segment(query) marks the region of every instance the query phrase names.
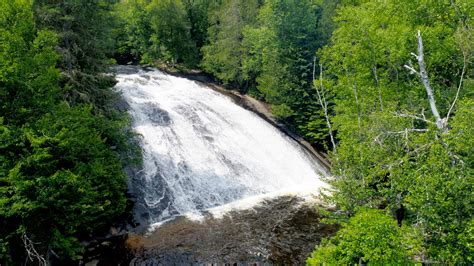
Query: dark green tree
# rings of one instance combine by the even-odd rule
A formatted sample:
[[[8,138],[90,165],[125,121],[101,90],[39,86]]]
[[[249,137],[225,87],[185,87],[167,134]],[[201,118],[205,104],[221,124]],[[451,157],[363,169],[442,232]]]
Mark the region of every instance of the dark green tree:
[[[99,230],[104,230],[125,211],[125,175],[123,171],[123,162],[134,158],[127,145],[128,119],[124,114],[110,109],[113,103],[112,98],[94,98],[103,95],[114,95],[109,88],[113,80],[99,72],[105,69],[104,61],[88,56],[102,54],[91,47],[100,43],[92,38],[88,44],[84,38],[93,37],[90,28],[80,28],[77,24],[79,20],[86,26],[85,21],[79,19],[83,14],[77,9],[86,8],[93,12],[92,4],[81,7],[78,2],[58,3],[36,2],[36,6],[29,0],[0,1],[0,263],[24,263],[27,251],[36,250],[37,255],[32,263],[47,262],[52,254],[62,260],[77,259],[83,250],[80,240],[88,237]],[[68,36],[70,29],[67,25],[75,25],[75,36]],[[68,41],[74,41],[72,46],[67,46]],[[83,54],[87,49],[91,54]],[[64,23],[63,27],[55,23]]]
[[[271,110],[276,117],[285,122],[307,139],[313,143],[323,143],[327,137],[327,131],[320,107],[317,103],[317,94],[313,87],[313,81],[314,53],[323,40],[319,40],[318,31],[318,16],[322,11],[322,7],[309,0],[302,1],[282,0],[271,0],[265,2],[258,16],[258,24],[253,27],[247,27],[244,31],[244,46],[246,51],[243,66],[245,77],[249,79],[255,78],[257,83],[256,89],[264,96],[265,101],[271,104]]]
[[[245,51],[242,45],[243,38],[243,30],[245,26],[251,25],[255,24],[260,4],[259,0],[227,0],[211,6],[209,16],[208,43],[202,48],[203,58],[201,65],[204,70],[214,75],[225,84],[240,88],[245,91],[246,87],[246,79],[244,76],[242,62]]]
[[[109,88],[114,85],[114,79],[100,73],[105,73],[109,58],[113,50],[113,41],[111,32],[114,21],[111,11],[114,0],[87,1],[83,0],[64,1],[52,0],[34,0],[35,20],[38,28],[51,30],[57,33],[59,37],[58,49],[60,56],[59,67],[62,73],[60,81],[64,98],[72,104],[81,103],[91,103],[98,108],[110,108],[109,99],[113,97]]]
[[[146,8],[150,1],[148,0],[126,0],[118,2],[115,6],[114,14],[117,21],[113,31],[113,35],[115,40],[115,54],[114,56],[119,64],[125,64],[131,62],[136,63],[140,62],[145,63],[153,62],[151,56],[149,53],[149,49],[151,46],[150,38],[152,33],[149,14],[146,9]]]
[[[187,16],[190,22],[191,29],[190,30],[191,39],[195,42],[198,52],[202,52],[199,50],[203,47],[207,40],[207,33],[209,25],[208,18],[209,18],[208,14],[211,4],[212,0],[182,0],[187,12]],[[201,53],[199,59],[203,59]]]
[[[186,9],[181,0],[153,0],[147,7],[150,19],[150,26],[152,30],[151,41],[151,54],[154,58],[159,59],[172,65],[179,63],[189,66],[196,65],[198,57],[196,45],[191,38],[191,27],[190,22],[187,16]]]

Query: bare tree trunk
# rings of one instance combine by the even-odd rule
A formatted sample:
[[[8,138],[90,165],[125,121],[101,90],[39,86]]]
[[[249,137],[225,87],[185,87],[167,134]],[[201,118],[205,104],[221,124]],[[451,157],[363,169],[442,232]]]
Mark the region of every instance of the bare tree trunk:
[[[314,58],[313,65],[313,86],[315,87],[317,94],[319,103],[323,109],[331,141],[333,147],[333,151],[335,154],[336,150],[336,146],[331,124],[329,119],[328,110],[328,104],[326,100],[325,94],[323,94],[323,82],[322,80],[323,76],[322,65],[320,65],[320,87],[314,85],[315,77],[315,68],[316,58]]]
[[[355,80],[352,85],[353,89],[354,96],[356,104],[357,112],[358,128],[360,133],[361,125],[361,110],[358,97],[357,84]],[[344,69],[346,76],[347,80],[349,80],[349,72],[345,67]]]
[[[418,48],[418,55],[413,54],[417,60],[419,65],[420,70],[416,71],[413,67],[405,65],[405,68],[409,69],[413,73],[417,73],[420,78],[426,90],[431,110],[436,122],[438,129],[445,131],[446,127],[445,120],[440,117],[436,104],[432,89],[429,80],[425,62],[424,60],[423,45],[421,34],[419,29],[417,34]]]
[[[379,82],[377,70],[377,64],[375,54],[375,50],[369,37],[368,32],[365,32],[365,36],[366,36],[369,48],[371,52],[372,60],[372,68],[371,68],[374,79],[375,85],[377,89],[378,93],[378,97],[381,111],[383,112],[384,108],[383,107],[382,93],[381,88],[379,84]]]
[[[460,79],[455,97],[449,109],[445,119],[445,123],[447,124],[454,107],[459,97],[459,94],[463,84],[463,79],[466,72],[467,58],[467,52],[463,51],[463,66],[461,74]]]
[[[419,30],[418,31],[417,37],[418,43],[418,57],[417,55],[418,62],[420,69],[419,73],[424,86],[427,92],[429,102],[432,113],[435,118],[437,126],[441,130],[444,126],[436,106],[435,97],[434,99],[433,91],[431,87],[426,69],[425,60],[424,62],[423,44],[421,34]]]

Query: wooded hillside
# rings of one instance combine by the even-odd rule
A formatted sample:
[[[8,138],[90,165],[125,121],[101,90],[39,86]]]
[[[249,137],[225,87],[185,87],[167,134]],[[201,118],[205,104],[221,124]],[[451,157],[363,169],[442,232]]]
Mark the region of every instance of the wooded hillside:
[[[474,82],[473,78],[474,34],[473,30],[474,6],[471,0],[429,1],[389,0],[382,1],[352,0],[101,0],[92,1],[14,0],[0,3],[0,262],[15,264],[23,261],[28,253],[40,262],[52,256],[76,260],[84,250],[79,241],[112,224],[126,209],[124,166],[140,157],[137,148],[129,144],[132,136],[127,115],[115,108],[117,96],[113,91],[114,80],[107,67],[115,63],[150,64],[184,71],[199,69],[214,76],[223,85],[255,97],[269,104],[272,112],[278,119],[315,146],[328,152],[332,161],[332,176],[327,180],[333,187],[324,198],[341,212],[336,216],[327,214],[327,221],[341,224],[342,228],[337,235],[322,242],[308,260],[308,265],[331,264],[407,264],[415,263],[474,264],[473,176],[474,152]]]

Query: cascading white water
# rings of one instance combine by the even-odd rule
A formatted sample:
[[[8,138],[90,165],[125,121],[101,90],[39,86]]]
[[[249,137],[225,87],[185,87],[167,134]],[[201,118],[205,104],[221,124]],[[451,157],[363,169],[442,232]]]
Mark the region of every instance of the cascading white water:
[[[315,192],[324,184],[319,177],[324,171],[297,143],[261,118],[253,113],[235,104],[230,98],[190,80],[169,75],[157,70],[144,71],[140,67],[118,67],[116,88],[121,92],[129,107],[134,129],[142,135],[141,142],[143,153],[143,168],[140,172],[140,188],[144,203],[149,213],[149,222],[158,222],[175,215],[199,213],[203,210],[259,195],[311,190]]]

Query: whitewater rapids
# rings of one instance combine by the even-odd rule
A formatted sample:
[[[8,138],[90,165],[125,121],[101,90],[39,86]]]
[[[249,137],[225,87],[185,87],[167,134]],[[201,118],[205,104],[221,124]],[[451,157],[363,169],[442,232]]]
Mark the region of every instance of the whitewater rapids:
[[[229,98],[199,83],[183,78],[173,76],[154,69],[144,69],[132,66],[122,66],[117,68],[117,90],[121,93],[131,115],[134,129],[139,134],[143,153],[143,167],[136,177],[139,181],[135,182],[138,198],[138,204],[142,204],[143,215],[150,224],[162,221],[180,215],[199,215],[204,211],[215,210],[219,212],[227,208],[247,207],[263,198],[286,194],[302,194],[317,193],[319,188],[326,186],[321,177],[325,171],[299,144],[257,115],[239,106]]]

